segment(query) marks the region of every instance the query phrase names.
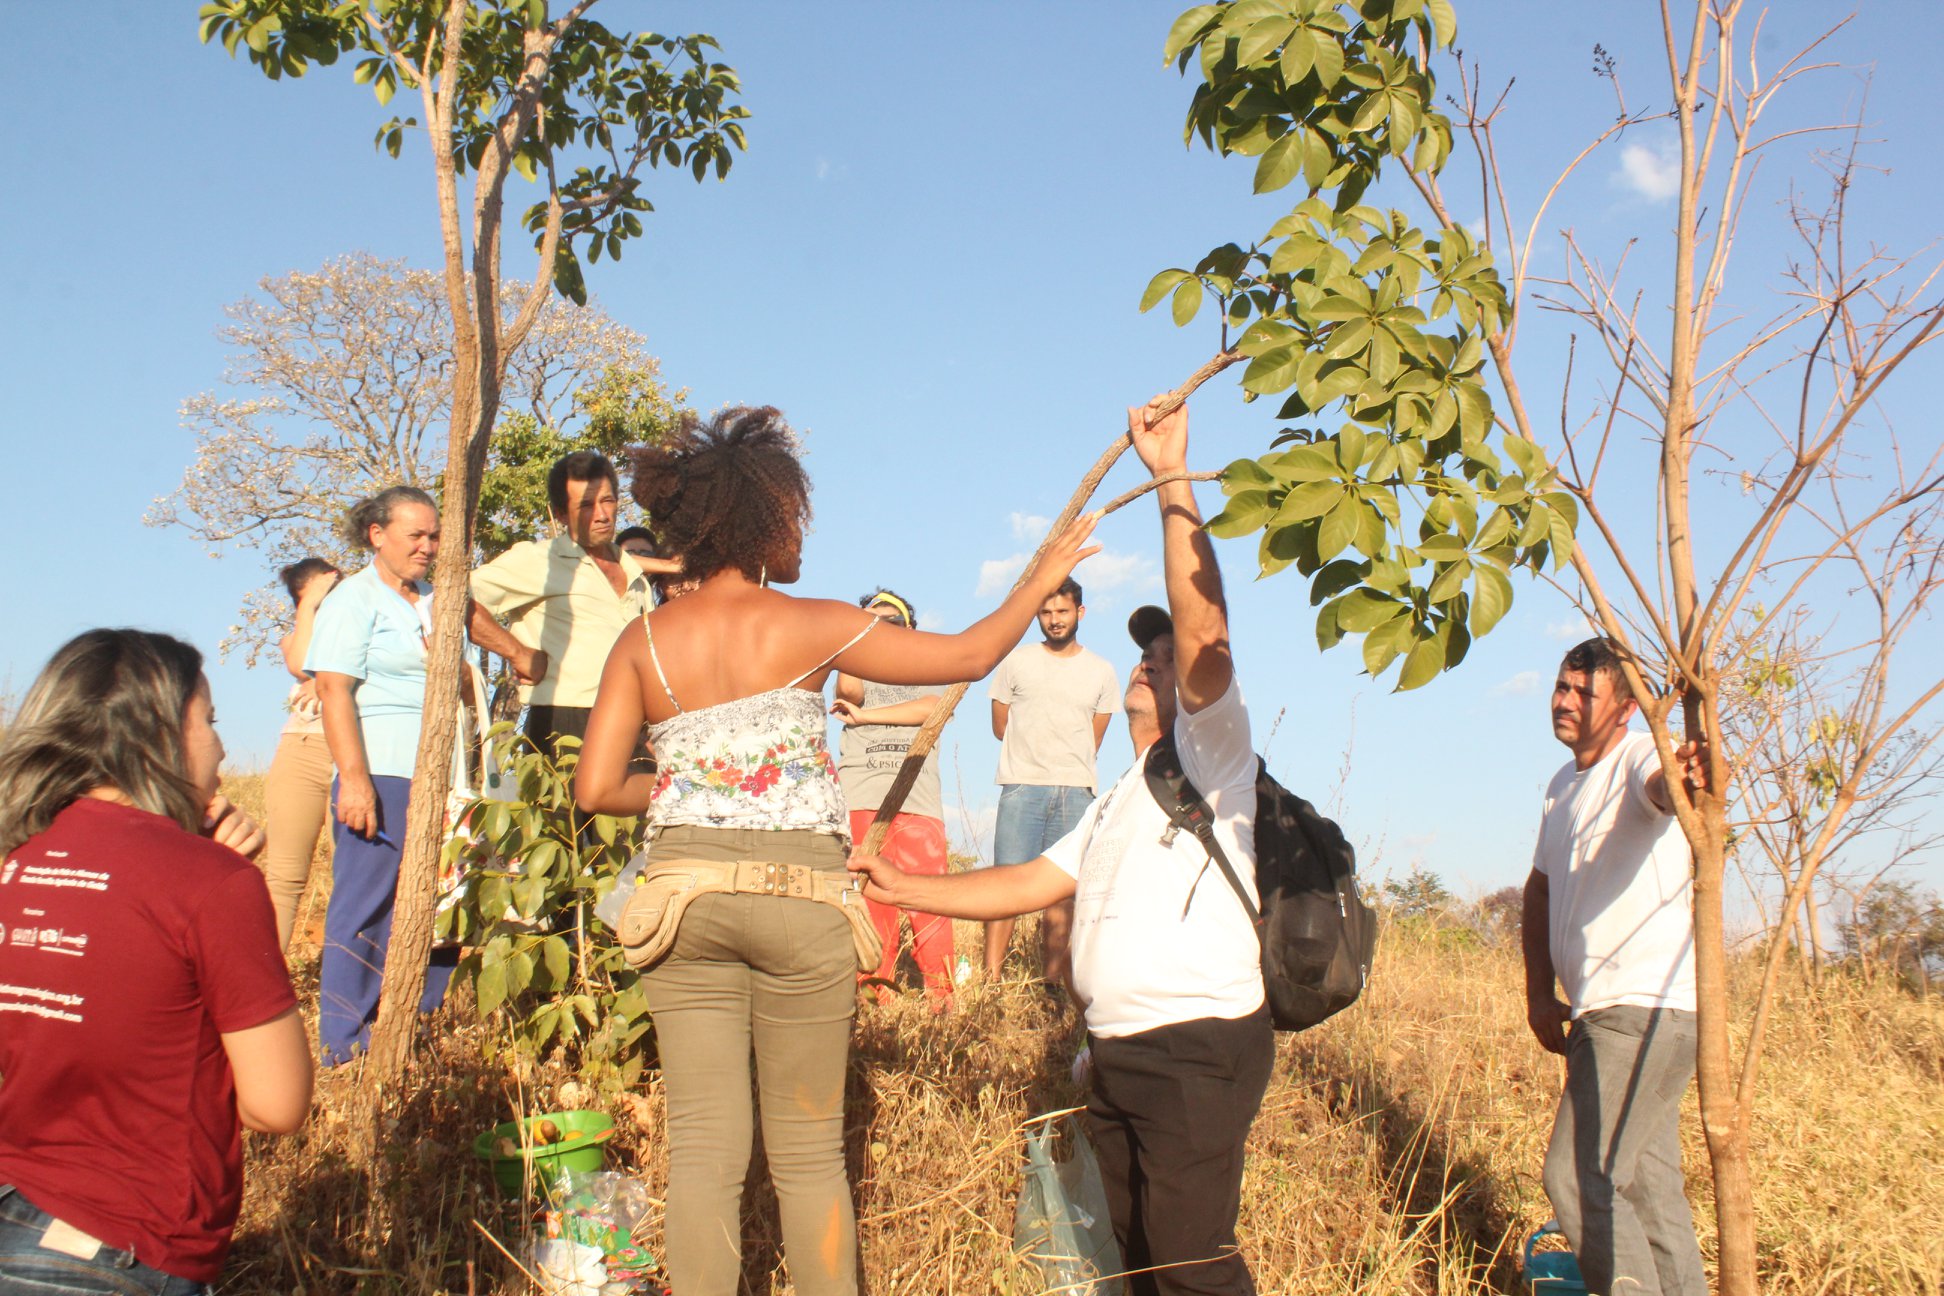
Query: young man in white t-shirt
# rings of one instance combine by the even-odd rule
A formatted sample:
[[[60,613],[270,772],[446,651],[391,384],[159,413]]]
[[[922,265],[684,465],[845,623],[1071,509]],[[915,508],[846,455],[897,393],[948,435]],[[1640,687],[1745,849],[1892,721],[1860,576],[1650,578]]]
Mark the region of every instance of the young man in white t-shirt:
[[[994,832],[994,863],[1003,866],[1028,862],[1070,832],[1093,799],[1096,782],[1096,755],[1119,702],[1120,682],[1111,663],[1078,643],[1077,632],[1086,612],[1081,585],[1070,577],[1043,603],[1036,616],[1044,642],[1020,645],[999,664],[989,687],[993,734],[1002,744],[996,780],[1001,787]],[[1046,909],[1041,921],[1043,975],[1053,988],[1068,983],[1072,903],[1063,901]],[[988,979],[999,979],[1016,922],[1009,918],[984,924],[985,971]]]
[[[1092,804],[1073,831],[1028,863],[942,877],[911,877],[879,858],[854,856],[851,867],[870,876],[867,896],[932,913],[986,920],[1031,911],[1073,897],[1072,977],[1094,1043],[1088,1118],[1133,1296],[1198,1293],[1249,1296],[1256,1289],[1235,1244],[1244,1144],[1270,1075],[1275,1043],[1265,1004],[1257,937],[1244,909],[1192,833],[1175,832],[1144,781],[1144,756],[1163,734],[1172,733],[1188,778],[1212,809],[1216,836],[1246,886],[1253,887],[1256,762],[1247,713],[1234,674],[1217,562],[1188,482],[1158,487],[1169,611],[1145,606],[1130,619],[1129,631],[1144,653],[1124,694],[1135,764]],[[1155,418],[1150,409],[1128,411],[1134,447],[1156,477],[1184,469],[1187,439],[1186,410]]]
[[[1522,929],[1529,1025],[1543,1047],[1566,1057],[1566,1078],[1544,1167],[1544,1184],[1591,1291],[1663,1296],[1704,1296],[1706,1286],[1680,1164],[1679,1105],[1695,1066],[1696,1033],[1690,848],[1676,820],[1653,739],[1626,729],[1635,708],[1611,640],[1593,639],[1571,648],[1560,667],[1551,702],[1554,734],[1574,756],[1550,781],[1525,897]],[[1697,744],[1678,751],[1690,787],[1700,786],[1707,767]]]

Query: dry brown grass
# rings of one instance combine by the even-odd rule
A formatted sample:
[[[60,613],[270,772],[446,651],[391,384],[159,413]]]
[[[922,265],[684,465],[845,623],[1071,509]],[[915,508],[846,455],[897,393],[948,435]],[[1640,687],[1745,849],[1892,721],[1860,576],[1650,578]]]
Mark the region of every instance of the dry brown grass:
[[[1518,1290],[1515,1242],[1549,1215],[1537,1176],[1559,1083],[1558,1064],[1527,1037],[1515,951],[1469,947],[1450,933],[1390,930],[1367,998],[1337,1021],[1280,1043],[1277,1071],[1251,1139],[1242,1238],[1263,1293],[1457,1296]],[[1792,1296],[1944,1295],[1944,1004],[1832,976],[1817,990],[1792,980],[1777,1013],[1754,1145],[1764,1291]],[[549,1107],[566,1072],[526,1066],[461,1004],[439,1019],[409,1083],[388,1109],[384,1153],[371,1169],[354,1156],[345,1115],[356,1097],[351,1069],[324,1075],[312,1125],[287,1140],[249,1137],[248,1193],[224,1292],[523,1293],[523,1282],[481,1229],[517,1248],[526,1212],[496,1198],[467,1146],[474,1133],[514,1113]],[[1078,1100],[1066,1071],[1073,1043],[1035,989],[1009,984],[962,993],[959,1013],[935,1019],[915,992],[889,1007],[862,1004],[853,1059],[848,1147],[868,1290],[876,1296],[1025,1296],[1041,1287],[1008,1253],[1026,1118]],[[658,1198],[665,1184],[660,1086],[610,1101],[619,1129],[609,1163],[635,1170]],[[745,1290],[770,1296],[789,1292],[776,1241],[774,1205],[759,1156],[746,1198]],[[1712,1255],[1706,1159],[1690,1097],[1686,1133],[1690,1190]],[[298,938],[300,988],[314,996],[314,956]],[[961,945],[971,954],[975,926],[961,924]]]

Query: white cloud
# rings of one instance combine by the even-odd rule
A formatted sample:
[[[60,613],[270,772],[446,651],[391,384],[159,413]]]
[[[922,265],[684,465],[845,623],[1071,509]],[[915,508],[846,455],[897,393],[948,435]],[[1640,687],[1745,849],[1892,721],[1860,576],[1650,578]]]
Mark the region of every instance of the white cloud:
[[[1576,643],[1595,636],[1599,633],[1584,617],[1573,617],[1561,622],[1547,624],[1544,629],[1545,636],[1549,639],[1564,642]]]
[[[1613,177],[1614,183],[1652,202],[1662,202],[1679,193],[1680,173],[1678,148],[1671,140],[1661,139],[1652,146],[1636,142],[1625,145],[1621,152],[1619,172]]]
[[[1488,689],[1488,695],[1494,697],[1523,697],[1536,695],[1544,685],[1544,678],[1540,672],[1529,670],[1522,671]]]
[[[1142,591],[1160,589],[1163,576],[1156,561],[1147,555],[1104,550],[1083,562],[1074,573],[1086,591],[1090,603],[1112,606],[1112,598],[1095,600],[1094,593],[1107,594],[1115,590]],[[1006,594],[1033,555],[1028,552],[1018,552],[1004,558],[987,560],[981,563],[975,596],[982,598]]]
[[[827,179],[832,169],[828,159],[819,157],[815,165],[815,178],[820,181]]]
[[[942,615],[934,611],[926,610],[919,613],[917,624],[917,628],[923,631],[932,632],[942,631],[945,627],[946,623]]]
[[[987,560],[981,563],[979,577],[974,596],[982,598],[1007,593],[1032,555],[1022,552],[1002,559]]]
[[[1085,588],[1097,588],[1104,591],[1124,588],[1136,590],[1159,588],[1161,584],[1161,572],[1154,560],[1146,555],[1105,550],[1080,563],[1075,574]]]
[[[1036,515],[1014,512],[1010,516],[1010,525],[1014,539],[1021,542],[1037,542],[1047,533],[1051,524],[1050,519]]]
[[[1075,572],[1075,577],[1087,591],[1090,599],[1095,590],[1105,593],[1116,590],[1140,591],[1161,588],[1162,573],[1155,559],[1143,554],[1104,550],[1082,562]],[[1032,557],[1031,552],[1021,551],[1004,558],[986,560],[981,563],[975,595],[982,598],[1006,594]],[[1029,541],[1045,533],[1046,519],[1013,513],[1012,524],[1016,537]]]

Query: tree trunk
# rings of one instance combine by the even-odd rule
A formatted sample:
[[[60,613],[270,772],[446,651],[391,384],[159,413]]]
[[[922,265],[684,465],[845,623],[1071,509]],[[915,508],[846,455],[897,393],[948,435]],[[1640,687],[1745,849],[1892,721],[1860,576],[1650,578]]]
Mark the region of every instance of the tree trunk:
[[[456,391],[441,509],[442,540],[433,571],[433,635],[429,654],[424,709],[379,1006],[364,1078],[375,1111],[383,1092],[401,1076],[409,1059],[434,936],[439,862],[445,838],[445,803],[450,790],[462,675],[473,515],[480,476],[471,467],[498,411],[498,385],[494,376],[480,373],[477,353],[467,356],[455,350],[455,368],[466,390]]]
[[[470,0],[447,0],[438,83],[426,76],[421,88],[437,186],[445,280],[454,334],[451,417],[441,511],[442,540],[433,571],[433,633],[429,647],[422,721],[379,1002],[364,1078],[367,1114],[375,1116],[385,1095],[401,1077],[409,1060],[434,932],[438,867],[443,844],[445,800],[450,790],[469,593],[472,523],[480,473],[472,465],[481,456],[497,409],[501,369],[488,369],[481,361],[493,351],[480,338],[499,327],[496,277],[484,297],[468,296],[455,161],[451,152],[453,108],[460,77],[461,45]],[[497,251],[481,245],[475,225],[475,261]]]
[[[1723,905],[1725,864],[1723,806],[1715,793],[1701,796],[1706,839],[1694,846],[1695,875],[1693,889],[1698,1030],[1697,1063],[1701,1117],[1711,1163],[1718,1234],[1717,1289],[1721,1296],[1754,1296],[1756,1289],[1752,1186],[1745,1115],[1739,1104],[1735,1070],[1731,1064],[1728,1033],[1729,1003]]]
[[[466,545],[445,541],[434,569],[434,633],[429,655],[422,731],[416,761],[378,1013],[372,1032],[366,1079],[376,1092],[401,1076],[408,1059],[434,935],[437,878],[456,732],[458,692],[462,662],[464,593],[468,565]],[[441,516],[453,516],[455,485],[449,476]],[[448,615],[446,604],[456,605],[461,615]]]

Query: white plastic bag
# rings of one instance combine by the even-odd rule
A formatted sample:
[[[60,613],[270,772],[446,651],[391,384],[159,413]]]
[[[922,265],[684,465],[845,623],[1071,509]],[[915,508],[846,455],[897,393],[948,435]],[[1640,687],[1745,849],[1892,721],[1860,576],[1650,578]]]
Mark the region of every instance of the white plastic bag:
[[[442,914],[458,905],[479,863],[480,836],[468,810],[477,800],[502,800],[507,789],[491,744],[485,741],[489,706],[484,678],[477,665],[466,662],[468,697],[462,699],[458,714],[451,788],[447,797],[444,817],[445,841],[441,851],[438,897],[435,913]]]
[[[1067,1296],[1109,1296],[1109,1286],[1097,1280],[1122,1273],[1122,1259],[1112,1230],[1102,1176],[1092,1149],[1078,1121],[1068,1117],[1030,1121],[1025,1133],[1027,1149],[1024,1182],[1015,1220],[1014,1253],[1036,1265],[1046,1283],[1046,1289]],[[1063,1124],[1069,1129],[1072,1154],[1066,1161],[1054,1161],[1053,1146],[1057,1127]]]

